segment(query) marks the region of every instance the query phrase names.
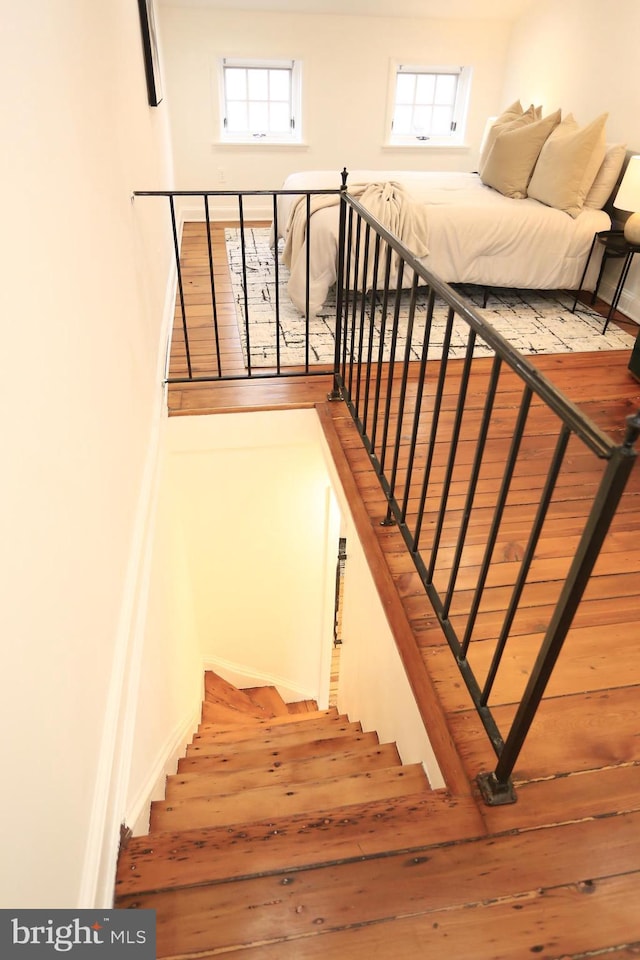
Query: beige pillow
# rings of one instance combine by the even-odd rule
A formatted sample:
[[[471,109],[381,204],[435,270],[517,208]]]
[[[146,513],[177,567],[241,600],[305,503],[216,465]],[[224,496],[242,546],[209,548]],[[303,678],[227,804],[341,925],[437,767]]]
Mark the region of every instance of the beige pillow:
[[[498,118],[499,121],[507,121],[511,119],[514,119],[523,114],[524,110],[522,106],[521,102],[518,98],[513,104],[506,108]]]
[[[524,112],[519,100],[504,111],[494,122],[487,131],[481,146],[478,164],[478,169],[481,175],[492,147],[498,135],[506,130],[526,125],[535,121],[534,109],[532,105]]]
[[[588,192],[602,163],[605,153],[605,126],[608,114],[603,114],[583,128],[579,127],[572,115],[568,115],[554,130],[543,145],[528,187],[528,195],[534,199],[565,212],[575,218],[581,212]]]
[[[481,178],[483,182],[509,197],[520,199],[527,197],[527,187],[533,170],[543,145],[553,130],[560,122],[561,110],[557,111],[545,118],[530,123],[524,126],[506,130],[498,134],[488,156]]]
[[[607,144],[604,159],[584,203],[585,208],[602,209],[613,192],[626,155],[626,144]]]

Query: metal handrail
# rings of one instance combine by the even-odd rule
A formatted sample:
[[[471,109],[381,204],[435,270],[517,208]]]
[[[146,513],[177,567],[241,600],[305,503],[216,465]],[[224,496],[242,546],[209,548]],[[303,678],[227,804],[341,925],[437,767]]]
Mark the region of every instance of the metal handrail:
[[[344,340],[337,381],[378,476],[389,507],[384,522],[397,524],[499,761],[493,771],[479,773],[477,780],[485,801],[490,805],[514,802],[516,798],[511,776],[612,520],[637,454],[633,446],[640,434],[640,411],[628,419],[624,443],[616,444],[485,320],[468,300],[428,270],[397,237],[390,233],[360,202],[346,192],[342,199],[343,240],[340,248],[343,306],[335,328]],[[489,699],[503,657],[512,624],[565,459],[570,438],[577,438],[605,467],[572,562],[508,734],[504,738],[490,710]],[[484,685],[478,681],[468,659],[471,637],[491,566],[493,552],[520,454],[520,446],[535,397],[559,420],[560,430],[509,606]],[[427,317],[431,317],[436,297],[447,305],[449,328],[455,316],[463,320],[469,332],[445,478],[435,519],[435,532],[431,549],[422,546],[421,534],[448,362],[446,339],[433,396],[433,417],[415,526],[408,521],[408,505],[415,467],[421,406],[425,384],[430,319],[425,325],[424,341],[416,345],[421,355],[414,408],[407,407],[408,359],[418,284],[428,290]],[[504,470],[464,636],[458,636],[449,615],[489,431],[494,401],[503,366],[515,373],[522,386],[522,398]],[[434,573],[461,431],[474,347],[478,339],[491,349],[493,360],[473,465],[449,580],[444,594],[434,585]],[[407,342],[403,356],[397,357],[396,342],[398,305],[403,273],[414,278],[405,285],[409,297]],[[359,261],[368,257],[373,234],[375,241],[372,290],[358,289]],[[380,331],[376,362],[371,342],[363,349],[365,307],[371,311],[369,334],[374,335],[373,311],[378,300]],[[402,434],[409,435],[405,484],[398,482],[399,455]],[[388,321],[392,330],[388,357],[383,361],[382,342]],[[391,255],[397,257],[397,286],[389,285]],[[385,279],[380,278],[381,245],[386,249]],[[396,298],[394,317],[389,321],[389,301]],[[394,437],[390,413],[393,404],[397,421]]]

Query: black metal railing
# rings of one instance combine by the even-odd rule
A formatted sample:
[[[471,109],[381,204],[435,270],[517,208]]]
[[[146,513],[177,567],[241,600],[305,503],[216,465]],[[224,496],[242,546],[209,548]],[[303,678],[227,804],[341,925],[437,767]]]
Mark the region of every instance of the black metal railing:
[[[354,198],[346,194],[341,209],[339,282],[343,289],[338,312],[336,341],[342,345],[336,379],[378,476],[388,504],[383,523],[398,525],[420,581],[430,600],[498,759],[495,770],[480,775],[477,780],[487,804],[508,803],[515,799],[511,775],[592,572],[635,459],[634,444],[640,433],[640,412],[628,420],[624,442],[616,445],[490,325],[469,301],[433,275]],[[501,730],[490,703],[513,645],[513,624],[540,584],[547,594],[544,605],[537,599],[535,630],[541,639],[527,662],[519,650],[518,671],[528,677],[506,731]],[[537,555],[543,541],[555,543],[560,556],[542,573]],[[573,532],[570,548],[566,545],[568,528]]]
[[[166,198],[169,208],[176,279],[176,313],[171,345],[173,352],[167,383],[205,382],[261,378],[327,376],[327,367],[333,368],[333,351],[328,363],[318,364],[311,352],[310,268],[309,261],[313,238],[312,197],[334,196],[337,203],[342,191],[337,188],[324,190],[164,191],[136,191],[134,196]],[[286,295],[287,269],[278,253],[278,239],[281,234],[280,201],[287,197],[301,201],[306,211],[306,288],[304,309],[289,317],[288,333],[301,348],[292,351],[285,339],[282,322],[283,297],[289,307]],[[213,197],[218,204],[224,203],[226,250],[215,252],[211,233],[216,225],[211,216],[210,204]],[[223,347],[229,329],[239,332],[244,363],[240,369]],[[272,229],[265,228],[246,207],[260,198],[269,205]],[[187,238],[176,208],[176,202],[197,201],[199,210],[189,209],[189,226],[194,233]],[[229,261],[234,249],[238,258],[231,263],[232,303],[217,290],[221,279],[226,280]],[[191,255],[185,240],[197,240],[198,246]],[[255,249],[258,233],[261,237],[262,250]],[[222,316],[225,303],[232,311]],[[263,239],[266,232],[271,235],[268,243]],[[264,206],[258,216],[264,221]],[[206,264],[201,263],[206,249]]]
[[[417,591],[426,592],[497,757],[495,769],[477,777],[487,804],[513,802],[512,773],[590,577],[637,454],[633,446],[640,433],[640,412],[629,419],[623,443],[614,443],[501,336],[467,298],[429,272],[396,237],[389,233],[347,190],[344,172],[341,191],[146,192],[137,195],[168,197],[176,261],[176,337],[180,348],[168,380],[174,382],[321,375],[333,375],[333,397],[346,401],[388,502],[383,523],[397,524],[404,541]],[[253,222],[246,214],[247,198],[269,197],[273,238],[280,236],[280,198],[301,196],[306,210],[306,292],[298,320],[302,352],[293,362],[286,355],[280,314],[286,303],[286,268],[271,254],[273,277],[256,305],[250,294],[252,268],[247,251],[255,238]],[[310,256],[313,240],[312,198],[333,193],[339,206],[335,301],[329,316],[335,326],[330,354],[319,362],[311,343]],[[227,255],[218,263],[212,241],[209,201],[212,196],[234,203],[239,263],[234,304],[243,343],[243,369],[225,369],[218,277],[225,276]],[[191,264],[177,224],[175,199],[201,197],[207,243],[205,263]],[[202,331],[202,312],[191,314],[193,298],[187,285],[199,286],[212,345],[204,360],[198,359],[196,335]],[[522,684],[515,706],[496,717],[495,707],[504,675],[513,689],[513,658]],[[268,302],[268,335],[257,333],[256,314]],[[527,650],[513,649],[534,610]]]

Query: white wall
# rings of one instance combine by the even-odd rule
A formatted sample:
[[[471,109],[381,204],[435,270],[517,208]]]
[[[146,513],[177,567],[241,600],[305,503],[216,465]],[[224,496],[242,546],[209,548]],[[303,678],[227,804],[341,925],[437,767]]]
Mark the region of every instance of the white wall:
[[[171,179],[167,108],[150,109],[147,103],[137,6],[129,0],[35,0],[25,4],[0,0],[0,85],[2,101],[2,325],[3,361],[0,407],[3,466],[0,476],[0,716],[3,780],[0,796],[0,907],[84,906],[108,900],[109,858],[114,856],[125,772],[118,768],[119,749],[129,738],[135,691],[128,689],[139,653],[138,602],[142,587],[140,571],[148,529],[162,407],[160,339],[168,265],[168,239],[152,208],[130,202],[133,189],[164,185]]]
[[[523,103],[543,104],[546,113],[561,107],[564,113],[572,112],[580,124],[586,124],[603,112],[608,112],[607,141],[626,143],[629,149],[640,152],[640,98],[634,76],[640,33],[640,4],[635,0],[617,0],[604,4],[599,0],[544,0],[534,5],[515,25],[510,44],[501,105],[505,105],[520,96]],[[625,297],[619,306],[640,321],[640,262],[634,262]],[[608,274],[617,276],[617,266]]]
[[[164,798],[166,774],[175,773],[177,764],[199,723],[203,696],[203,653],[197,622],[187,540],[181,516],[180,505],[185,492],[176,486],[172,475],[169,448],[169,421],[165,421],[162,429],[157,486],[152,512],[153,522],[147,546],[148,577],[142,605],[144,644],[140,653],[134,722],[135,733],[125,762],[128,766],[126,803],[122,819],[136,834],[148,832],[149,801]]]
[[[325,438],[321,433],[319,439],[336,499],[336,506],[341,518],[341,535],[346,538],[346,559],[345,563],[340,662],[337,705],[340,712],[362,723],[363,729],[377,731],[381,742],[395,742],[403,764],[422,763],[432,788],[442,788],[445,783],[418,708],[364,550],[359,540],[356,525]]]
[[[510,26],[506,22],[413,19],[214,10],[203,7],[175,7],[167,0],[160,7],[171,109],[177,184],[184,189],[278,189],[287,174],[297,169],[336,169],[336,176],[343,167],[377,169],[446,168],[472,170],[486,117],[494,112],[500,96]],[[243,147],[220,144],[216,71],[217,59],[223,56],[276,58],[291,57],[303,60],[304,147],[278,147],[255,144]],[[389,62],[393,58],[411,62],[471,64],[474,71],[468,132],[469,149],[383,149]],[[224,172],[225,182],[221,184],[218,171]]]
[[[194,614],[205,664],[238,685],[275,684],[286,700],[310,698],[327,701],[339,526],[331,534],[331,509],[328,477],[318,443],[316,413],[312,410],[287,411],[172,418],[169,422],[170,467],[174,492],[174,509],[183,527],[194,600]]]

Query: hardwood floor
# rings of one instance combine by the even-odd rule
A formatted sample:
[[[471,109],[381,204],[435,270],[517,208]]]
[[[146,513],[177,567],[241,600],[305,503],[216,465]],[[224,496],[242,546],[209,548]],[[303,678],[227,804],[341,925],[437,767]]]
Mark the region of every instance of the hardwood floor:
[[[396,959],[446,955],[492,960],[539,955],[547,958],[632,957],[640,953],[640,829],[640,469],[636,464],[540,711],[515,770],[517,804],[501,807],[477,806],[487,834],[482,849],[467,843],[429,851],[430,872],[410,882],[401,857],[384,859],[374,884],[365,866],[330,875],[323,867],[305,885],[305,908],[322,917],[330,904],[345,903],[350,908],[319,935],[291,934],[273,942],[232,948],[250,958],[354,958],[363,954]],[[475,774],[492,767],[496,759],[457,673],[457,668],[395,528],[379,526],[387,504],[344,404],[326,402],[332,378],[172,385],[169,390],[170,415],[316,406],[421,710],[453,796],[476,795]],[[593,484],[598,466],[576,452],[552,532],[538,546],[534,581],[516,621],[506,672],[492,694],[492,708],[501,727],[508,727],[550,608],[576,546],[583,515],[583,490]],[[625,417],[640,408],[640,385],[627,371],[627,353],[534,356],[533,364],[613,438],[622,439]],[[485,668],[506,603],[504,586],[522,553],[522,524],[549,442],[542,416],[540,434],[531,438],[530,471],[521,484],[519,506],[510,511],[474,639],[475,668]],[[226,299],[223,271],[217,292],[230,329],[222,340],[229,363],[240,363],[233,303]],[[473,584],[478,555],[472,548],[465,554],[455,604],[468,606],[465,583]],[[510,437],[514,396],[507,388],[500,396],[494,416]],[[459,507],[454,503],[444,531],[442,574],[446,575]],[[203,327],[198,337],[204,351],[193,358],[194,371],[214,354]],[[184,350],[177,337],[171,354],[171,373],[184,372]],[[184,253],[197,258],[197,225],[185,235]],[[478,360],[473,376],[486,380],[487,362]],[[489,482],[483,494],[490,505],[496,492]],[[616,322],[634,332],[637,328],[617,314]],[[469,535],[482,543],[482,522]],[[482,876],[498,876],[500,881],[483,887]],[[255,896],[275,897],[268,884]],[[467,908],[464,924],[453,904]],[[492,856],[505,857],[494,871]]]

